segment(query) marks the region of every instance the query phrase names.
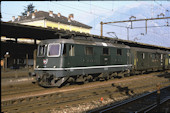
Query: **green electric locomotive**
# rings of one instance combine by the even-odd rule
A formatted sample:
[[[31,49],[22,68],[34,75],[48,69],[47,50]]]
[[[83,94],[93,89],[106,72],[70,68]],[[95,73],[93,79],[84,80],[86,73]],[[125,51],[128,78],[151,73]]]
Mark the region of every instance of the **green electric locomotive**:
[[[36,66],[35,71],[39,84],[43,86],[56,86],[60,87],[64,82],[70,83],[73,82],[77,82],[81,81],[85,82],[92,81],[99,79],[109,79],[109,75],[110,73],[119,72],[125,72],[129,73],[131,69],[132,65],[130,61],[130,47],[122,44],[117,44],[113,42],[105,41],[105,42],[98,40],[100,41],[92,40],[94,39],[89,40],[71,39],[52,39],[50,40],[45,40],[40,43],[38,47]]]

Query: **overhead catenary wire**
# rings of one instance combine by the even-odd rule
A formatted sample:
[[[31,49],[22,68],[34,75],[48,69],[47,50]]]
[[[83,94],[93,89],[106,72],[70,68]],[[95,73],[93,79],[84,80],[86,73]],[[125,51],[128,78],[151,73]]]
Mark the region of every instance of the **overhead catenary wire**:
[[[94,5],[92,6],[98,7],[102,9],[109,10],[107,11],[112,11],[112,10],[107,8],[96,5],[92,4],[90,4],[83,2],[79,2],[81,3],[89,5]],[[131,15],[117,11],[119,13],[127,16],[131,16]]]
[[[104,17],[100,15],[98,15],[92,12],[93,13],[89,13],[88,11],[81,10],[67,5],[60,4],[57,2],[58,3],[55,2],[54,4],[59,5],[66,6],[66,7],[71,9],[72,11],[72,9],[86,13],[90,15],[92,15],[106,19],[108,19],[112,21],[111,19]],[[51,5],[55,6],[53,4]],[[51,3],[51,2],[50,1],[50,3]],[[62,9],[63,9],[63,8],[62,7]],[[67,12],[68,12],[68,11],[67,10]]]
[[[156,4],[157,2],[157,5],[161,7],[165,10],[167,9],[163,7],[162,4],[159,4],[158,1],[154,1]]]

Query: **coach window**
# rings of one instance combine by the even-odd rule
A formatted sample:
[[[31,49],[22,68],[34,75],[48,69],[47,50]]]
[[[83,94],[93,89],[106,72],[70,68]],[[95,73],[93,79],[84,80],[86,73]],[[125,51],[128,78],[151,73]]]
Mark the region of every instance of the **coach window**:
[[[149,58],[152,58],[152,54],[148,55],[151,57]]]
[[[160,59],[160,55],[158,53],[157,55],[157,59]]]
[[[74,45],[70,45],[69,48],[69,56],[75,56],[75,46]]]
[[[103,55],[109,55],[109,48],[103,48]]]
[[[122,49],[117,49],[117,55],[120,55],[118,56],[122,55]]]
[[[93,55],[93,47],[86,47],[85,50],[85,54],[88,55]]]
[[[145,53],[142,53],[142,59],[145,59]]]
[[[155,54],[152,54],[152,59],[155,59]]]

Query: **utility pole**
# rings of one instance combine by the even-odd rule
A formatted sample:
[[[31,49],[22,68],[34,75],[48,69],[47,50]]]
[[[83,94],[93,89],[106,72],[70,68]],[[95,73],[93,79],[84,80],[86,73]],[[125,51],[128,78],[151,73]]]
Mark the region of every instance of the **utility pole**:
[[[26,68],[28,68],[28,54],[26,54]]]
[[[146,29],[146,35],[147,33],[147,20],[145,21]]]
[[[35,49],[33,53],[34,62],[33,69],[37,68],[36,67],[36,59],[37,49]]]
[[[127,27],[127,40],[129,40],[129,27]]]
[[[10,57],[9,52],[6,52],[5,56],[4,54],[5,60],[5,66],[4,70],[8,69],[7,68],[7,58],[9,58]]]
[[[103,22],[101,21],[100,25],[101,23],[101,38],[103,35]]]

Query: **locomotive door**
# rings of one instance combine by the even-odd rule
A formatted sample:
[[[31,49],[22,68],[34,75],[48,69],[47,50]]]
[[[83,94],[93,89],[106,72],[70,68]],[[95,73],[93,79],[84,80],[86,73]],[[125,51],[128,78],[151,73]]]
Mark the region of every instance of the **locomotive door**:
[[[131,64],[132,62],[131,61],[131,57],[130,50],[127,50],[127,64]]]
[[[164,66],[163,59],[163,54],[161,54],[161,66]]]
[[[68,66],[70,67],[74,67],[77,61],[75,58],[75,45],[69,45],[69,52],[68,50],[69,54],[68,61]]]
[[[165,68],[165,62],[166,58],[164,54],[161,54],[161,65],[163,68],[164,70]]]
[[[165,68],[169,67],[168,66],[168,55],[165,55]]]
[[[110,52],[109,54],[109,48],[105,47],[103,48],[103,52],[101,56],[101,64],[106,65],[110,64],[110,54],[109,56]]]

